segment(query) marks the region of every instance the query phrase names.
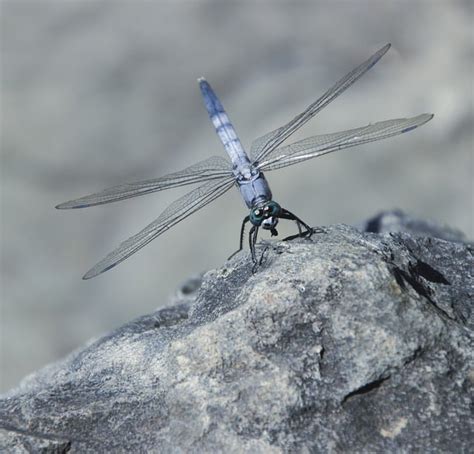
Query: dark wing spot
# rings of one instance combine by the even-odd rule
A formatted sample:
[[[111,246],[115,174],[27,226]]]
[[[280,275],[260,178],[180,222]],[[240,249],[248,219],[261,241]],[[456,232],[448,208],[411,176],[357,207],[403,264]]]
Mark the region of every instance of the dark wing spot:
[[[415,129],[419,126],[415,125],[413,126],[411,126],[406,128],[401,131],[401,133],[405,133]]]

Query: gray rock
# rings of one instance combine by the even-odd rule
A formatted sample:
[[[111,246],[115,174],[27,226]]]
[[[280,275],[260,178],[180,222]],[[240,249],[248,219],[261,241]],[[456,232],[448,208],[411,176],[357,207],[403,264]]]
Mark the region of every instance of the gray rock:
[[[440,225],[433,221],[417,219],[410,216],[400,210],[391,210],[382,212],[357,226],[361,230],[374,233],[405,232],[409,233],[415,236],[430,236],[451,241],[458,241],[465,242],[467,237],[460,231],[444,225]]]
[[[2,399],[0,408],[1,446],[6,452],[287,452],[469,452],[473,445],[472,386],[474,380],[472,294],[472,246],[457,239],[453,241],[423,235],[423,227],[415,232],[380,233],[362,232],[352,227],[337,224],[310,238],[260,244],[264,264],[254,275],[247,253],[241,253],[222,267],[196,279],[174,298],[176,305],[137,319],[27,378]],[[430,224],[428,234],[449,235]]]

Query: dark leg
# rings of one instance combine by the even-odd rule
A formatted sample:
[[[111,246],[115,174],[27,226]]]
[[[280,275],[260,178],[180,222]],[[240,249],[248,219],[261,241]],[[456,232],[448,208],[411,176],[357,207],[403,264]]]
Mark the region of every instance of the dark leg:
[[[313,233],[313,229],[307,224],[295,215],[287,210],[282,208],[282,212],[279,216],[280,218],[285,219],[292,220],[296,222],[299,230],[300,235],[302,235],[301,225],[305,226],[306,232],[309,239]]]
[[[228,260],[230,259],[238,253],[243,249],[243,240],[246,223],[249,222],[250,218],[249,216],[246,216],[243,221],[242,223],[240,235],[239,249],[229,256]]]
[[[258,231],[259,227],[254,225],[250,230],[249,233],[249,244],[252,258],[253,264],[257,264],[256,252],[255,247],[257,239]]]
[[[252,273],[256,273],[258,269],[262,262],[264,253],[265,251],[262,252],[262,257],[261,255],[260,260],[257,260],[256,253],[256,249],[255,245],[256,245],[259,227],[257,226],[253,226],[250,231],[249,234],[249,242],[251,251],[252,259],[253,262]]]
[[[298,228],[299,234],[301,237],[303,233],[302,230],[301,226],[302,224],[298,221],[296,221],[297,226]]]

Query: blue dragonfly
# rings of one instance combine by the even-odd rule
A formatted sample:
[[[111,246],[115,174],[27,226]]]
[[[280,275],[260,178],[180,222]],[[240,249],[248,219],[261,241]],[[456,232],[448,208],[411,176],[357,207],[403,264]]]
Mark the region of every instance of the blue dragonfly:
[[[423,114],[409,118],[392,119],[345,131],[313,136],[285,146],[281,144],[375,65],[390,47],[388,43],[341,79],[301,113],[286,124],[253,141],[250,148],[250,156],[246,153],[220,101],[208,82],[203,77],[198,80],[206,109],[230,161],[221,156],[214,156],[182,170],[159,178],[115,186],[93,194],[60,204],[55,208],[62,209],[83,208],[117,201],[177,187],[194,184],[202,184],[175,201],[155,220],[138,233],[125,241],[87,272],[82,279],[89,279],[111,269],[172,227],[224,194],[234,186],[238,188],[250,212],[242,222],[238,252],[242,250],[246,223],[250,222],[249,243],[253,263],[257,267],[256,243],[259,229],[269,230],[272,236],[278,235],[276,228],[280,218],[296,222],[300,235],[311,236],[313,229],[298,217],[274,201],[264,173],[295,164],[335,151],[383,139],[411,131],[432,119],[432,114]]]

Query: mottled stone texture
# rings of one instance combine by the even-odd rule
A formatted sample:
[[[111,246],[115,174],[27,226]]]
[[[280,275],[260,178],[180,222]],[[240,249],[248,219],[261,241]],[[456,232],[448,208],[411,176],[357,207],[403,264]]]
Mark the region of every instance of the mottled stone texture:
[[[262,267],[253,275],[248,253],[241,253],[222,267],[204,274],[201,282],[195,279],[176,299],[174,306],[137,319],[27,378],[1,401],[2,444],[4,451],[29,452],[285,452],[467,452],[473,447],[472,386],[474,379],[472,332],[472,248],[455,232],[411,219],[405,232],[406,216],[392,211],[368,222],[367,233],[345,225],[332,226],[311,238],[259,244],[264,255]],[[387,232],[387,224],[397,225],[396,233]]]

